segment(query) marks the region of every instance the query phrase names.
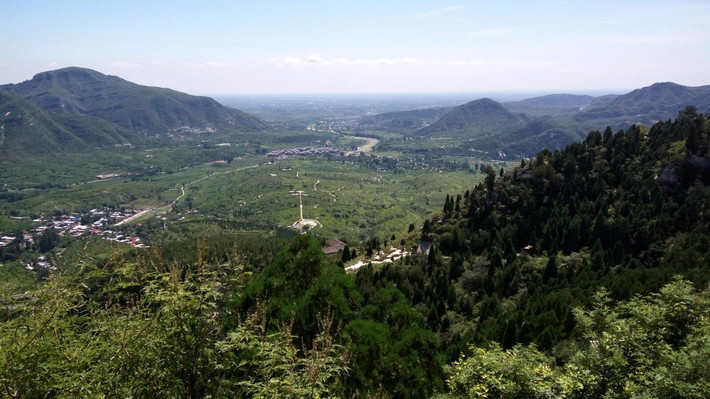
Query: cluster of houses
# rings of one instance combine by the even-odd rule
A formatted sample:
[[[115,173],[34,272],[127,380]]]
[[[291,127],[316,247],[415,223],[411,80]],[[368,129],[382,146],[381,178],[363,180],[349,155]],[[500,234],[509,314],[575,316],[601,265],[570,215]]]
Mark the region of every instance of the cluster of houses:
[[[317,155],[331,154],[334,155],[342,155],[343,150],[327,146],[321,147],[312,147],[308,146],[310,147],[292,148],[288,149],[276,150],[270,152],[265,155],[271,157],[284,158],[290,156]]]
[[[205,133],[214,133],[217,131],[215,127],[211,125],[209,125],[202,127],[195,127],[187,125],[182,125],[184,126],[177,127],[173,129],[173,132],[178,133],[200,134]]]
[[[40,225],[23,233],[20,241],[25,242],[34,243],[35,239],[41,236],[51,229],[63,236],[79,238],[78,237],[97,235],[107,240],[125,243],[140,248],[146,247],[138,236],[126,236],[123,232],[111,230],[110,227],[136,214],[134,211],[120,211],[105,209],[92,209],[85,215],[77,214],[66,215],[49,220],[39,218],[32,221]],[[7,236],[3,235],[0,239],[0,248],[9,245],[20,237]]]
[[[67,215],[48,220],[39,218],[33,220],[38,226],[15,236],[7,235],[0,233],[0,249],[16,242],[34,244],[45,234],[51,230],[62,236],[78,238],[93,236],[98,236],[106,240],[124,243],[137,248],[146,248],[147,246],[141,241],[140,237],[127,235],[120,231],[111,230],[112,226],[136,214],[132,211],[120,211],[105,209],[93,209],[85,214],[75,214]],[[45,256],[39,256],[34,263],[25,263],[24,267],[29,270],[38,270],[43,269],[56,270],[56,266],[51,263]]]

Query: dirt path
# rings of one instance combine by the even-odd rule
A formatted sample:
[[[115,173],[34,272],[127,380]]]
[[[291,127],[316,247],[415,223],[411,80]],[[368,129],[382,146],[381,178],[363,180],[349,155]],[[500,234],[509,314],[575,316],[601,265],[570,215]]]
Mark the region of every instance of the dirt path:
[[[316,183],[315,182],[313,187],[314,191],[319,191],[317,190],[317,186],[320,182],[320,181],[319,179]]]
[[[185,187],[205,180],[218,175],[230,173],[234,173],[249,169],[257,168],[259,165],[257,164],[226,171],[211,173],[207,175],[183,185],[180,187],[181,193],[174,201],[167,205],[160,207],[147,209],[143,210],[136,214],[115,224],[116,227],[133,221],[149,213],[165,213],[171,210],[174,205],[185,196]]]

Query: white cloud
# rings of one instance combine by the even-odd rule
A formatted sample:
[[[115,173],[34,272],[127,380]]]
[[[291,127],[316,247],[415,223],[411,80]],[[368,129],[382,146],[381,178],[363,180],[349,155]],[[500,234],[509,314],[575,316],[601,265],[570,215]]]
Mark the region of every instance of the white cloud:
[[[311,55],[307,57],[307,60],[308,64],[312,65],[325,66],[331,66],[333,62],[326,60],[324,60],[320,55],[316,54],[311,54]]]
[[[302,59],[293,57],[286,57],[282,58],[272,58],[268,59],[269,62],[277,66],[298,66],[303,64],[304,62]]]

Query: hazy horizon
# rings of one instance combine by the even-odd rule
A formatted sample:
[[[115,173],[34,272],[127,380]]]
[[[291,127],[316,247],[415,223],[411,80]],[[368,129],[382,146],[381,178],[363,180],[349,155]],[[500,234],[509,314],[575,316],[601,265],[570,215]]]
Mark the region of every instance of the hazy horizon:
[[[702,1],[558,1],[489,3],[469,2],[432,3],[420,0],[395,5],[369,1],[355,3],[267,1],[263,2],[225,1],[200,2],[172,1],[68,4],[33,0],[5,3],[0,7],[5,17],[0,32],[4,39],[0,47],[5,56],[0,63],[0,82],[15,83],[29,79],[36,73],[71,66],[86,67],[144,85],[172,88],[186,93],[206,95],[381,94],[488,92],[624,92],[658,82],[670,81],[687,86],[710,85],[710,4]]]
[[[497,101],[515,101],[533,97],[556,94],[588,95],[593,96],[616,95],[624,94],[630,91],[662,82],[650,82],[641,86],[637,87],[602,89],[595,88],[585,89],[572,89],[568,90],[562,89],[557,90],[553,88],[541,90],[522,90],[516,89],[480,91],[471,90],[453,91],[380,91],[326,92],[237,92],[233,93],[225,92],[186,92],[189,94],[207,96],[218,98],[274,98],[307,97],[398,97],[427,96],[440,97],[464,97],[477,96],[476,98],[489,97]],[[26,78],[15,81],[1,81],[0,85],[7,84],[16,84],[31,80],[35,75],[46,72],[73,67],[94,69],[79,65],[72,65],[64,67],[37,71]],[[171,89],[175,89],[175,87],[157,85],[135,81],[118,74],[106,72],[95,68],[97,72],[121,78],[142,85]],[[671,83],[683,84],[678,82]]]

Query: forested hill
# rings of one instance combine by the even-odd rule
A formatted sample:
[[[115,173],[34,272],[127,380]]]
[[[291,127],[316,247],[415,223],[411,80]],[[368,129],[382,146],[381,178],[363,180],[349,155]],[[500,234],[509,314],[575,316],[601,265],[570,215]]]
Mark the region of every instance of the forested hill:
[[[646,131],[634,126],[625,131],[591,132],[586,139],[553,153],[545,150],[505,174],[488,167],[486,181],[470,191],[448,198],[442,212],[426,222],[423,234],[444,255],[451,256],[449,276],[461,287],[459,300],[481,321],[475,327],[475,342],[497,341],[508,347],[516,343],[536,343],[540,348],[551,349],[570,336],[574,327],[573,307],[587,304],[599,288],[606,287],[614,299],[626,299],[657,290],[675,275],[681,275],[702,286],[710,281],[710,141],[707,118],[690,107],[680,113],[677,121],[659,122]]]
[[[499,103],[488,98],[483,98],[455,107],[445,114],[438,120],[429,126],[419,130],[416,134],[429,134],[434,132],[438,132],[452,130],[469,130],[475,133],[481,133],[487,130],[495,131],[517,125],[522,123],[524,120],[521,116],[509,112]]]
[[[698,112],[705,113],[710,112],[710,86],[689,87],[670,82],[654,83],[650,86],[634,90],[623,95],[612,98],[606,101],[597,101],[575,115],[574,119],[587,125],[602,122],[610,125],[624,128],[632,124],[645,124],[650,125],[658,121],[666,120],[674,118],[678,109],[682,109],[689,105],[695,106]]]
[[[229,129],[233,131],[247,131],[251,132],[266,129],[267,125],[255,117],[241,111],[228,108],[207,97],[194,96],[168,89],[138,85],[115,76],[110,76],[85,68],[71,67],[37,74],[30,80],[21,83],[4,85],[0,88],[19,96],[42,109],[58,113],[93,116],[118,125],[135,133],[151,136],[164,136],[179,129],[197,132],[203,132],[213,129]]]

